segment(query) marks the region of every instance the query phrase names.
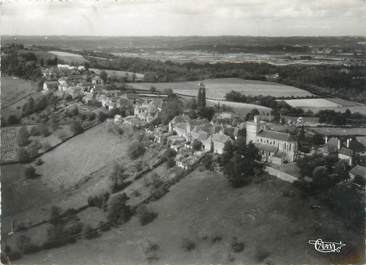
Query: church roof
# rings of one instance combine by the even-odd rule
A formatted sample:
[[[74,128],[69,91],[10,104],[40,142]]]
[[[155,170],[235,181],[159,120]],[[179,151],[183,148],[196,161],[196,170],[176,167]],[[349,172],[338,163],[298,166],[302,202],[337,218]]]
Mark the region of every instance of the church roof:
[[[288,133],[279,132],[267,130],[263,130],[258,133],[258,136],[261,137],[272,139],[274,139],[284,141],[295,141],[292,136]]]

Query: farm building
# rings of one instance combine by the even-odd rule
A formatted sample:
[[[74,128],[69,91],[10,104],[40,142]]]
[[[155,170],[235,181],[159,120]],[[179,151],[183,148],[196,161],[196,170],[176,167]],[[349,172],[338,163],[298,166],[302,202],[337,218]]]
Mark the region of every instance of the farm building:
[[[247,122],[246,129],[247,127],[247,144],[251,142],[254,143],[261,152],[263,160],[267,162],[272,162],[277,164],[281,164],[286,161],[291,162],[295,161],[298,148],[296,140],[288,133],[274,131],[268,129],[265,122],[260,122],[258,116],[255,116],[253,122]]]
[[[52,92],[57,91],[58,87],[58,82],[56,81],[45,81],[43,84],[43,91],[46,92]]]
[[[354,152],[351,149],[342,147],[338,152],[338,158],[342,160],[344,160],[350,165],[348,166],[352,166],[353,160],[353,156]]]
[[[157,118],[158,114],[162,109],[162,100],[158,99],[156,99],[149,101],[145,101],[141,104],[135,104],[134,109],[134,115],[138,118],[146,122],[150,122],[156,118]]]
[[[224,147],[227,142],[232,141],[230,137],[222,133],[217,133],[219,134],[213,134],[212,137],[212,141],[213,149],[214,153],[221,154],[223,153]]]

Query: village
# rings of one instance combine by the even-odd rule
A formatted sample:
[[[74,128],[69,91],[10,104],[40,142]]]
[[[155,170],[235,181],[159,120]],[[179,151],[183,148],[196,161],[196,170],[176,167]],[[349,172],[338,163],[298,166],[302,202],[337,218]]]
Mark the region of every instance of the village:
[[[42,258],[46,251],[85,249],[78,241],[99,244],[104,235],[114,237],[115,231],[125,239],[134,238],[133,244],[142,246],[142,255],[136,253],[137,261],[149,264],[160,261],[160,244],[169,250],[169,246],[162,236],[161,227],[154,231],[155,237],[141,239],[141,234],[131,234],[131,231],[157,226],[175,216],[173,230],[185,226],[178,214],[181,208],[174,206],[184,200],[188,202],[181,214],[190,216],[190,204],[198,205],[197,215],[191,218],[203,218],[199,211],[210,211],[219,205],[221,218],[234,227],[225,238],[226,229],[193,236],[195,229],[176,233],[184,256],[202,247],[210,249],[215,244],[228,244],[230,250],[221,257],[222,262],[233,263],[244,256],[249,239],[234,236],[243,228],[248,234],[268,218],[274,222],[266,224],[269,230],[272,224],[282,231],[281,217],[291,228],[287,238],[300,234],[302,239],[317,232],[335,241],[338,234],[324,229],[327,218],[335,218],[332,227],[342,224],[342,229],[353,228],[345,237],[349,242],[349,251],[344,255],[358,255],[360,238],[355,233],[363,216],[360,212],[366,181],[366,132],[364,116],[348,109],[344,112],[319,112],[293,107],[286,101],[301,100],[324,100],[304,92],[297,98],[282,96],[275,97],[259,95],[247,97],[224,83],[218,85],[227,95],[222,99],[208,97],[213,94],[211,80],[194,81],[190,94],[182,94],[171,88],[163,89],[153,83],[146,90],[138,86],[145,80],[142,74],[130,72],[118,76],[111,70],[90,68],[88,63],[68,63],[61,61],[41,66],[41,78],[36,91],[13,104],[2,118],[2,138],[1,163],[6,180],[5,193],[13,199],[5,203],[5,216],[2,221],[4,248],[2,262],[10,264],[16,260],[30,262]],[[259,245],[248,249],[252,261],[274,264],[273,259],[283,261],[274,249],[264,248]],[[237,221],[239,208],[246,210],[243,219]],[[217,195],[210,207],[197,201],[207,202]],[[317,259],[316,253],[306,253],[306,258]],[[202,229],[213,220],[203,219]],[[19,81],[17,76],[6,76],[13,82]],[[31,200],[23,201],[30,192],[34,195]],[[229,100],[242,97],[249,102]],[[332,122],[340,116],[342,125]],[[301,230],[302,222],[308,222],[309,226]],[[306,219],[297,218],[306,211]],[[168,208],[164,208],[167,201],[172,204]],[[219,226],[222,221],[214,218]],[[61,261],[64,255],[58,254]],[[240,200],[232,201],[237,196]]]

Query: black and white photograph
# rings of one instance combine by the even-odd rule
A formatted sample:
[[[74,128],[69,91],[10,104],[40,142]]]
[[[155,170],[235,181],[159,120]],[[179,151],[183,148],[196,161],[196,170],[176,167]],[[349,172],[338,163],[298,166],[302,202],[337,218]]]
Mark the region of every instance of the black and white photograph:
[[[0,98],[1,264],[18,265],[297,265],[365,264],[366,106],[366,0],[0,0],[1,73]]]

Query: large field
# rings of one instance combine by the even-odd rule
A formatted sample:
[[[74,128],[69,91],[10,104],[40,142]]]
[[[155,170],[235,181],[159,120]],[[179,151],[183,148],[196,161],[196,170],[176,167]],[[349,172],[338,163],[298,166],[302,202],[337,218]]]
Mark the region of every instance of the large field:
[[[322,110],[332,110],[340,112],[344,112],[348,109],[352,112],[358,112],[362,114],[366,114],[366,106],[360,103],[350,101],[337,98],[316,98],[312,99],[297,99],[283,100],[287,103],[293,107],[303,108],[305,111],[310,110],[316,112]]]
[[[203,81],[206,87],[206,96],[210,99],[217,99],[219,100],[224,99],[226,94],[233,90],[237,91],[249,96],[268,95],[276,97],[292,97],[290,96],[298,97],[311,96],[311,93],[301,89],[294,87],[272,82],[249,80],[245,80],[237,78],[222,78],[218,79],[209,79]],[[197,96],[198,90],[198,81],[190,82],[152,83],[137,83],[132,85],[139,89],[144,89],[149,90],[153,86],[159,90],[163,90],[169,88],[173,89],[174,92],[179,94],[191,96]]]
[[[124,77],[128,76],[130,77],[134,74],[136,74],[136,79],[141,80],[143,80],[144,76],[144,75],[140,73],[136,73],[125,71],[114,70],[104,69],[90,68],[90,70],[95,72],[97,74],[101,74],[99,73],[103,70],[110,76]]]
[[[260,113],[260,114],[264,116],[266,115],[270,115],[271,111],[271,108],[266,107],[259,105],[245,103],[237,102],[223,101],[219,100],[215,100],[207,99],[209,100],[206,100],[208,106],[214,106],[220,104],[220,106],[226,106],[232,108],[234,112],[235,112],[241,115],[246,115],[254,109],[257,109]]]
[[[58,58],[67,63],[73,63],[71,62],[79,63],[83,63],[87,61],[83,56],[78,54],[66,52],[58,51],[49,51],[49,53],[57,56]]]
[[[75,244],[52,250],[46,250],[24,257],[15,264],[115,264],[150,264],[142,250],[143,244],[149,241],[158,246],[154,253],[154,264],[291,264],[325,264],[330,263],[325,256],[318,255],[308,240],[319,238],[333,239],[331,234],[337,231],[341,236],[333,240],[346,242],[355,237],[325,206],[320,204],[321,209],[311,209],[311,205],[318,202],[302,199],[296,190],[288,183],[272,178],[257,184],[253,183],[243,188],[237,189],[230,188],[224,177],[207,171],[196,170],[174,186],[168,194],[158,201],[151,203],[151,207],[159,214],[153,222],[142,227],[136,218],[121,226],[103,234],[97,239],[79,241]],[[240,252],[234,252],[231,245],[235,236],[239,242],[244,242],[244,249]],[[188,240],[194,243],[194,247],[189,251],[183,248],[182,243]],[[293,198],[283,196],[283,192],[291,190],[296,194]],[[338,255],[331,253],[328,257]]]
[[[37,90],[37,86],[34,82],[15,77],[3,76],[1,76],[1,108],[5,108],[30,95],[36,92]]]

